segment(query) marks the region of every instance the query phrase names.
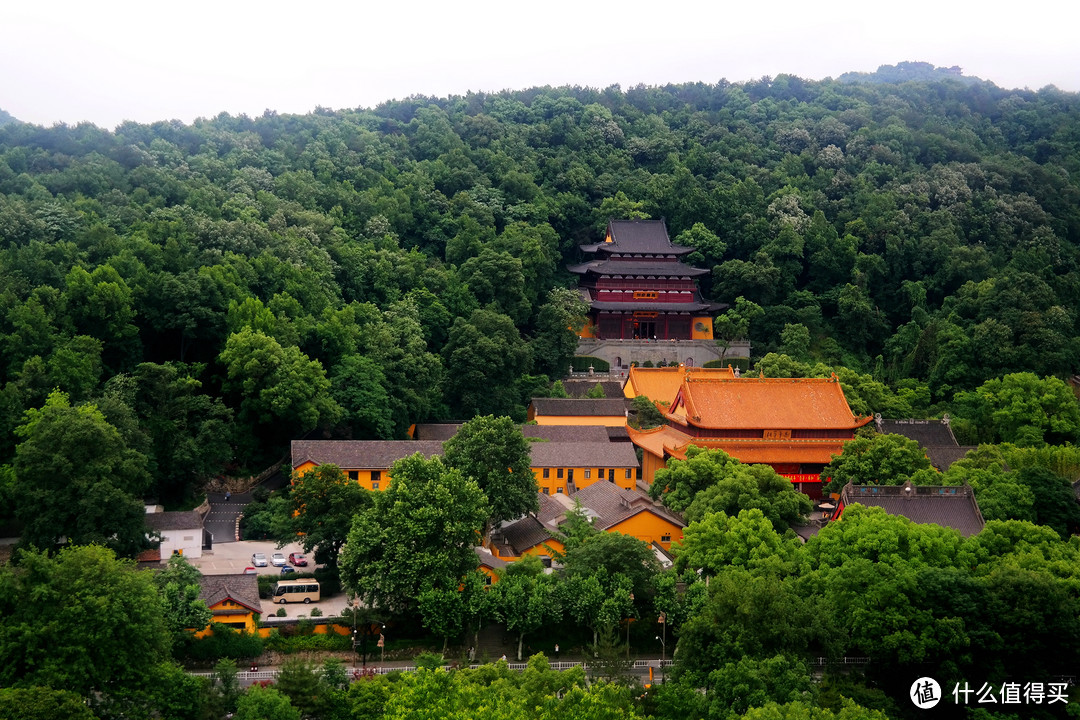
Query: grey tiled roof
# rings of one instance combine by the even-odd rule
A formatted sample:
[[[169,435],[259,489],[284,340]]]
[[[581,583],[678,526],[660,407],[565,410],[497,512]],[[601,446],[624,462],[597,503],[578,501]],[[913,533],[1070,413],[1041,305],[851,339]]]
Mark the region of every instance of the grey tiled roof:
[[[554,442],[607,442],[609,438],[608,429],[604,426],[550,425],[523,425],[521,429],[523,434],[527,438],[538,438],[543,441]]]
[[[292,443],[292,467],[296,467],[309,460],[318,464],[335,464],[342,468],[362,468],[387,469],[396,461],[419,452],[425,457],[440,456],[444,453],[442,441],[341,441],[295,440]]]
[[[541,442],[531,443],[531,467],[538,468],[548,467],[623,468],[634,468],[639,467],[633,443],[614,443],[606,440],[601,442]]]
[[[841,492],[841,501],[845,506],[855,503],[871,507],[879,507],[889,514],[904,517],[919,524],[935,524],[956,529],[965,537],[969,537],[981,531],[985,524],[970,486],[881,486],[853,485],[849,483]]]
[[[880,433],[897,434],[917,442],[925,451],[932,464],[940,471],[945,471],[955,462],[965,456],[972,446],[959,446],[948,422],[940,420],[900,419],[886,419],[875,417],[875,424]]]
[[[536,415],[555,416],[607,416],[626,415],[627,403],[623,398],[611,399],[600,399],[572,398],[568,399],[552,398],[532,398],[532,404]]]
[[[614,442],[630,442],[630,438],[625,426],[606,426],[609,441]]]
[[[456,424],[448,423],[419,423],[415,425],[413,439],[417,441],[445,441],[454,436],[461,427],[460,423]]]
[[[623,383],[619,381],[603,381],[582,379],[584,380],[563,380],[563,385],[568,395],[574,398],[582,398],[599,383],[605,393],[605,398],[612,399],[620,399],[624,398],[623,387]]]
[[[568,265],[567,270],[572,273],[583,274],[590,272],[605,276],[622,275],[666,277],[695,277],[709,274],[709,269],[695,268],[679,261],[607,259],[603,258],[575,265]]]
[[[959,460],[964,458],[971,450],[977,449],[977,446],[933,446],[925,448],[927,455],[934,467],[943,472],[949,468],[954,463]]]
[[[484,547],[474,545],[473,549],[477,556],[479,563],[494,569],[505,567],[509,562],[495,556],[491,551]]]
[[[604,242],[581,246],[584,252],[594,252],[598,250],[613,252],[648,254],[685,254],[691,252],[692,248],[674,245],[671,241],[663,221],[655,220],[609,220],[608,228],[614,240],[610,243]]]
[[[241,604],[257,613],[263,613],[259,596],[257,575],[233,574],[229,575],[204,575],[199,578],[200,590],[200,597],[208,607],[218,603],[227,598]]]
[[[498,531],[504,543],[512,548],[515,556],[519,556],[529,549],[552,539],[552,532],[536,518],[531,516],[527,516],[514,522],[504,526]]]
[[[681,527],[686,526],[677,515],[657,504],[645,494],[637,490],[626,490],[610,482],[596,482],[572,494],[571,499],[580,502],[582,507],[593,511],[597,517],[594,524],[597,528],[605,530],[632,516],[644,511],[650,512]]]
[[[176,511],[172,512],[146,513],[145,520],[147,527],[153,530],[176,530],[199,529],[203,528],[203,516],[195,511]]]
[[[882,433],[898,434],[916,441],[925,448],[934,447],[959,446],[949,425],[939,420],[893,419],[875,419],[878,431]]]

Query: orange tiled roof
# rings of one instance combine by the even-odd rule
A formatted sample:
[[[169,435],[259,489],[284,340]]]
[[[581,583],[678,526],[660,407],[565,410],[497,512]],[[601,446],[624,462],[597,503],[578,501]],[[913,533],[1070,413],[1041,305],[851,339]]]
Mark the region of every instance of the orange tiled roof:
[[[642,431],[628,428],[628,432],[634,444],[660,458],[674,457],[685,460],[687,448],[691,445],[711,449],[720,449],[742,462],[749,464],[793,463],[828,464],[835,453],[840,455],[845,439],[782,440],[776,441],[755,438],[745,439],[712,439],[694,438],[672,426],[664,426],[656,429]]]
[[[692,438],[687,434],[673,427],[667,425],[647,430],[637,430],[627,425],[627,433],[634,444],[655,455],[662,458],[672,450],[687,444]]]
[[[686,448],[692,445],[712,449],[720,449],[745,464],[774,464],[778,463],[791,464],[828,464],[833,456],[841,454],[844,440],[836,439],[773,442],[758,439],[746,440],[708,440],[694,439],[670,450],[668,454],[684,460]]]
[[[685,410],[685,417],[675,416],[673,420],[703,428],[746,429],[853,429],[869,423],[871,418],[857,418],[852,414],[837,377],[788,379],[769,378],[717,379],[686,375],[671,411]]]
[[[629,399],[643,394],[655,403],[672,403],[678,393],[684,378],[689,374],[699,377],[734,378],[732,367],[718,368],[679,367],[649,368],[631,367],[623,389],[624,395]]]

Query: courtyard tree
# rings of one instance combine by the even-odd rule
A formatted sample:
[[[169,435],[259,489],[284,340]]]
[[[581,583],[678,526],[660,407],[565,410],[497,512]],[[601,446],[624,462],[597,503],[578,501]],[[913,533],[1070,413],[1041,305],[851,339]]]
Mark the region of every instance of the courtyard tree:
[[[478,566],[473,548],[480,540],[482,530],[490,512],[486,498],[475,481],[462,476],[460,471],[447,467],[440,457],[425,459],[418,453],[394,463],[390,471],[392,482],[386,491],[375,494],[372,504],[357,514],[340,557],[339,565],[343,583],[367,604],[393,611],[414,611],[423,591],[458,589],[465,575]]]
[[[444,443],[444,460],[449,467],[457,469],[465,477],[474,480],[487,497],[491,512],[486,529],[503,521],[516,519],[528,513],[538,513],[539,507],[535,479],[530,468],[530,447],[519,427],[508,417],[495,417],[489,415],[475,418],[465,423],[452,438]]]
[[[355,517],[372,504],[372,494],[356,481],[350,480],[338,466],[325,463],[294,477],[289,495],[289,517],[287,523],[292,531],[299,535],[299,539],[305,551],[314,554],[316,563],[336,568],[338,556],[345,543]]]

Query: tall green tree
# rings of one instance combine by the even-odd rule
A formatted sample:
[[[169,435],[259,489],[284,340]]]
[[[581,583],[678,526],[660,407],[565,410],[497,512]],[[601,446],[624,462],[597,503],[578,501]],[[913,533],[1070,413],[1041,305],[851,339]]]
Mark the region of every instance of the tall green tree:
[[[1080,440],[1080,404],[1070,388],[1060,379],[1052,377],[1040,378],[1033,373],[1015,373],[987,381],[974,391],[957,393],[953,400],[958,414],[975,425],[978,442],[1009,442],[1023,446],[1040,446],[1047,442],[1055,444]]]
[[[203,479],[219,471],[224,463],[232,457],[233,413],[222,401],[203,392],[201,380],[196,379],[203,367],[172,364],[139,363],[130,373],[115,375],[105,385],[105,395],[113,394],[133,410],[138,420],[139,427],[149,440],[148,457],[157,492],[165,501],[179,503]]]
[[[451,408],[458,417],[466,418],[481,414],[515,415],[525,419],[520,400],[514,389],[514,381],[531,368],[531,354],[528,346],[521,337],[510,318],[492,310],[483,309],[473,312],[468,319],[459,317],[454,321],[443,355],[447,375],[446,388],[452,400]]]
[[[864,484],[900,485],[910,481],[916,485],[940,484],[944,477],[934,469],[921,446],[915,441],[896,434],[884,434],[871,437],[859,437],[845,443],[841,454],[834,457],[821,473],[821,478],[828,492],[839,492],[847,483]]]
[[[539,307],[536,320],[536,330],[531,341],[533,371],[555,377],[564,375],[571,359],[576,353],[578,342],[578,333],[585,325],[588,306],[577,291],[565,288],[553,288],[548,292],[545,303]]]
[[[534,632],[548,624],[557,621],[561,613],[557,596],[555,577],[544,573],[541,563],[537,559],[519,561],[507,567],[493,587],[493,606],[496,614],[510,632],[517,635],[517,660],[521,662],[524,639],[527,634]]]
[[[509,417],[496,417],[489,415],[475,418],[463,424],[456,434],[444,444],[444,459],[447,465],[460,471],[463,476],[476,482],[487,498],[491,513],[487,527],[540,511],[535,479],[530,468],[530,446],[520,429]]]
[[[230,336],[219,358],[227,373],[224,389],[239,396],[240,417],[253,429],[276,439],[294,437],[322,424],[333,424],[341,416],[341,409],[330,395],[330,384],[320,363],[310,359],[295,346],[283,347],[275,339],[245,326],[241,331]]]
[[[339,565],[344,584],[369,604],[394,611],[415,609],[421,592],[427,589],[457,589],[465,575],[476,567],[477,561],[473,548],[480,540],[484,524],[490,513],[486,498],[475,481],[464,478],[458,470],[447,467],[439,456],[427,459],[418,454],[395,463],[390,471],[392,482],[387,490],[375,495],[373,504],[357,515],[340,556]]]
[[[112,551],[100,546],[68,546],[51,558],[45,552],[25,551],[18,556],[18,565],[0,567],[0,604],[5,620],[0,625],[0,686],[38,686],[74,691],[95,706],[149,685],[154,667],[169,660],[170,633],[161,598],[150,573],[137,571],[133,562],[118,559]]]
[[[16,432],[22,439],[16,450],[12,494],[16,516],[24,522],[23,544],[51,549],[64,537],[72,544],[100,543],[116,549],[120,554],[132,556],[148,546],[144,509],[140,498],[150,484],[146,456],[127,447],[118,430],[110,424],[94,405],[72,406],[64,393],[53,392],[43,408],[26,412],[26,421]]]
[[[169,558],[165,568],[155,574],[154,581],[160,594],[163,614],[175,642],[184,638],[193,630],[202,630],[210,624],[212,616],[204,601],[199,598],[201,590],[199,580],[202,574],[181,555],[174,555]]]
[[[339,554],[346,541],[355,517],[373,505],[372,493],[355,481],[350,480],[338,466],[331,464],[324,464],[293,478],[289,498],[287,527],[297,534],[305,552],[314,553],[316,562],[332,568],[336,567]]]

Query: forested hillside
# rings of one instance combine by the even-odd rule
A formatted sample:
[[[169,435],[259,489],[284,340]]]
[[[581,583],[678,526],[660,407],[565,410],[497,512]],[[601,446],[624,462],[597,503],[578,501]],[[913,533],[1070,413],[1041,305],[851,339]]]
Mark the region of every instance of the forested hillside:
[[[0,127],[0,463],[45,472],[15,450],[93,399],[98,412],[78,415],[88,432],[114,427],[129,490],[177,500],[194,480],[216,472],[257,470],[283,455],[288,440],[312,431],[357,438],[400,437],[413,421],[468,418],[477,412],[522,415],[525,400],[563,372],[573,351],[574,295],[551,290],[573,283],[563,264],[576,260],[576,245],[597,240],[608,217],[665,217],[672,237],[697,249],[690,261],[714,270],[702,285],[713,299],[733,304],[739,296],[765,310],[750,325],[756,356],[780,349],[801,361],[841,365],[885,383],[919,389],[916,412],[1011,372],[1063,376],[1076,370],[1080,297],[1080,97],[1054,90],[1015,91],[958,78],[900,84],[803,80],[781,76],[740,84],[591,89],[551,88],[447,98],[416,97],[366,110],[215,118],[192,123],[123,124],[112,133],[90,125],[42,127],[13,122]]]

